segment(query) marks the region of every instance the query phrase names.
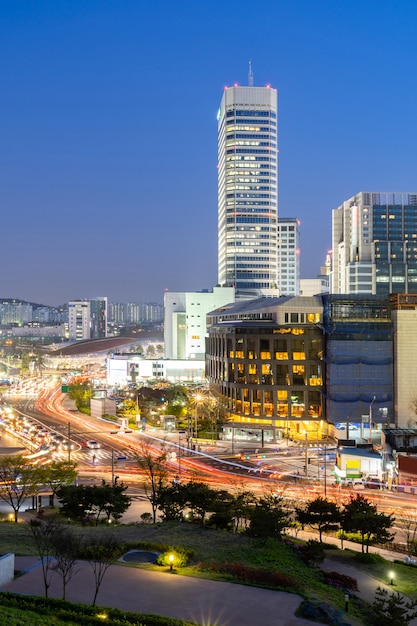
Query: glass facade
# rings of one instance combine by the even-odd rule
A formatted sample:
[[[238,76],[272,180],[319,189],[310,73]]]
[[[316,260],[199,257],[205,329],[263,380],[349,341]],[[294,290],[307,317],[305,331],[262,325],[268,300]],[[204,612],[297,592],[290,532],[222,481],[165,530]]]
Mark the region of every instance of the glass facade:
[[[319,419],[323,417],[322,388],[324,375],[322,358],[323,350],[323,333],[317,326],[292,326],[278,327],[273,324],[268,328],[260,328],[258,323],[245,322],[244,327],[214,325],[210,329],[207,341],[206,364],[206,373],[211,385],[226,397],[228,409],[236,421],[243,417],[250,418],[259,418],[270,423],[275,420],[275,425],[286,427],[280,420],[304,420]]]
[[[336,293],[371,293],[381,295],[388,294],[415,293],[417,289],[417,195],[413,193],[394,193],[362,192],[344,202],[343,205],[333,211],[333,265],[331,275],[331,292]]]
[[[314,299],[319,304],[308,309],[313,299],[305,297],[265,298],[247,303],[237,303],[226,311],[220,309],[211,313],[206,348],[206,375],[212,389],[223,397],[228,409],[230,422],[267,425],[296,437],[307,432],[324,432],[323,420],[332,423],[351,421],[360,423],[362,415],[368,415],[371,401],[374,408],[374,422],[384,421],[382,409],[390,416],[394,415],[394,355],[392,314],[389,296],[367,295],[323,295]]]
[[[323,321],[326,338],[325,360],[326,366],[325,396],[326,400],[326,414],[330,422],[346,421],[347,417],[354,422],[361,422],[361,415],[368,415],[370,405],[374,397],[374,420],[380,422],[378,408],[386,408],[389,415],[393,415],[393,331],[390,305],[388,296],[323,295],[324,306]]]
[[[277,93],[275,89],[260,87],[233,87],[225,90],[219,111],[218,126],[218,276],[218,283],[223,286],[233,286],[239,290],[257,290],[277,288],[277,226],[278,204],[277,149]]]

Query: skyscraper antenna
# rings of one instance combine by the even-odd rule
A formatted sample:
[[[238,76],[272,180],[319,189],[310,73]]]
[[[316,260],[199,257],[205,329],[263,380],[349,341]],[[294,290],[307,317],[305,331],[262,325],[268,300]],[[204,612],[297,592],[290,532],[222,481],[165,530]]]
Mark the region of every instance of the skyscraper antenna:
[[[249,86],[253,86],[254,84],[254,78],[253,74],[251,61],[249,61],[249,65],[248,80],[248,84]]]

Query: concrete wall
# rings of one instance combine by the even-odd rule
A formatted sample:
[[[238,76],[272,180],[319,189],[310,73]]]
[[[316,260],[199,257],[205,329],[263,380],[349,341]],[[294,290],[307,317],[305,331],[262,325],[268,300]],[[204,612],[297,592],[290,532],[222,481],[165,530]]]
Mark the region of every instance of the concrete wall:
[[[392,314],[394,325],[394,396],[395,400],[394,417],[396,427],[401,428],[416,428],[417,416],[413,406],[417,399],[415,360],[417,353],[417,309],[410,310],[394,310]]]
[[[14,577],[15,557],[14,553],[8,553],[0,557],[0,587],[6,584],[11,581]]]

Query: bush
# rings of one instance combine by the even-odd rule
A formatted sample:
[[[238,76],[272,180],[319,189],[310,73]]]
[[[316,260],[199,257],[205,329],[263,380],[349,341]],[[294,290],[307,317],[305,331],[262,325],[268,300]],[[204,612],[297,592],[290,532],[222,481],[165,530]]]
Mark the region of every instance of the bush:
[[[187,565],[189,559],[189,555],[187,554],[187,550],[182,548],[170,548],[159,556],[156,562],[157,564],[162,566],[171,565],[170,555],[171,556],[173,555],[174,558],[172,562],[173,567],[177,568],[184,567]]]
[[[323,545],[319,542],[315,540],[308,540],[305,545],[300,547],[300,551],[303,559],[309,564],[313,567],[316,567],[324,561],[325,557],[325,553]]]
[[[343,588],[347,589],[351,591],[358,591],[358,587],[357,580],[352,577],[336,572],[323,572],[326,584],[330,585],[330,586],[339,588]]]
[[[198,566],[201,571],[208,571],[228,575],[240,581],[255,585],[266,586],[277,588],[283,588],[296,590],[300,587],[297,581],[279,572],[262,568],[255,568],[238,563],[219,562],[212,559],[211,561],[203,563]]]
[[[358,553],[354,553],[354,560],[355,560],[361,563],[371,564],[375,564],[384,563],[384,559],[381,555],[374,553],[368,553],[356,552]]]
[[[1,592],[0,597],[0,607],[26,611],[32,611],[40,615],[53,615],[64,622],[70,622],[82,626],[103,625],[103,618],[98,616],[104,612],[108,615],[105,623],[109,626],[152,626],[195,626],[195,624],[187,621],[151,614],[142,614],[125,612],[118,609],[88,606],[49,598],[17,595],[9,592]]]

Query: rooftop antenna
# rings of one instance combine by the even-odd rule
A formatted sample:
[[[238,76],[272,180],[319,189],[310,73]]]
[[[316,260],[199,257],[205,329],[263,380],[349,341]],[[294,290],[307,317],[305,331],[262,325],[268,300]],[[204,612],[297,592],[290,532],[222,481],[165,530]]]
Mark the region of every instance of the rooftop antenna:
[[[248,80],[248,84],[249,86],[253,86],[254,84],[254,76],[253,74],[251,61],[249,61],[249,65]]]

